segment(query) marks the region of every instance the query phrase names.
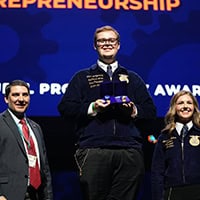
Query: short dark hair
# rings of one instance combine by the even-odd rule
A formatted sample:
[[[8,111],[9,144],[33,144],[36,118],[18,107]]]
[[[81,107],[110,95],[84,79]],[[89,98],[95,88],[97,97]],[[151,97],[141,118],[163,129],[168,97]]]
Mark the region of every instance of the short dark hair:
[[[5,96],[7,99],[10,93],[11,89],[12,86],[23,86],[27,88],[29,95],[30,93],[30,87],[29,86],[25,81],[21,80],[14,80],[12,81],[6,86],[5,91]]]

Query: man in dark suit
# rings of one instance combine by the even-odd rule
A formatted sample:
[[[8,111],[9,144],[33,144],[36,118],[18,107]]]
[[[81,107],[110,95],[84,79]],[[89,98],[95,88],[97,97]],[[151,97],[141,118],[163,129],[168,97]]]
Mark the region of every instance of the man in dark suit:
[[[53,200],[53,194],[52,189],[51,176],[42,131],[39,125],[30,119],[27,118],[25,114],[30,102],[30,89],[27,83],[21,80],[14,80],[7,85],[5,89],[5,101],[8,105],[8,109],[0,114],[0,200]],[[25,131],[28,135],[28,137],[25,136]]]

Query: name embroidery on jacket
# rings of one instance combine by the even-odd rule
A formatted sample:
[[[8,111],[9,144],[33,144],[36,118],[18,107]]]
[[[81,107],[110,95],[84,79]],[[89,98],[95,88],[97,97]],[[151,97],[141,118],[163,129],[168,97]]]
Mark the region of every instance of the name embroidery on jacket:
[[[166,150],[167,149],[174,147],[174,141],[176,138],[177,137],[171,136],[168,140],[164,140],[162,141],[165,146]]]
[[[97,87],[101,85],[99,84],[103,82],[103,74],[99,74],[95,75],[87,75],[87,78],[90,88]]]

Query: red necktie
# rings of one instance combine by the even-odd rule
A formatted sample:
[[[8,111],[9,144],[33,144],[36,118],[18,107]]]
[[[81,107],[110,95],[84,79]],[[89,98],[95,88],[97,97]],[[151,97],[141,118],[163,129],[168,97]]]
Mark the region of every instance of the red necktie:
[[[37,156],[36,154],[34,142],[31,136],[30,136],[28,127],[25,120],[23,119],[21,119],[20,122],[22,125],[22,130],[26,144],[27,144],[27,148],[28,154],[36,157],[36,162],[34,167],[29,166],[29,172],[30,180],[30,184],[36,189],[40,186],[41,182],[41,179],[39,166]]]

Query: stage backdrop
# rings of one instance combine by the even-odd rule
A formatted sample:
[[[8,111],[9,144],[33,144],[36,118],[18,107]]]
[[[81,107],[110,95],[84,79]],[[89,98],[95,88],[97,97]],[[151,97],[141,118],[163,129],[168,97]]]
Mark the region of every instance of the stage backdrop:
[[[69,81],[74,73],[80,69],[88,67],[96,62],[97,56],[93,46],[93,34],[96,28],[103,25],[110,25],[116,28],[121,34],[121,48],[118,57],[119,62],[124,66],[138,73],[144,80],[154,100],[158,110],[158,116],[161,117],[165,114],[171,97],[174,93],[182,89],[190,90],[199,100],[200,96],[200,20],[200,0],[194,0],[191,1],[187,0],[0,0],[0,93],[3,94],[6,85],[10,80],[17,79],[23,79],[30,84],[32,97],[30,109],[27,115],[36,116],[58,116],[57,105],[66,88]],[[0,111],[3,111],[6,107],[2,97],[0,100]]]

